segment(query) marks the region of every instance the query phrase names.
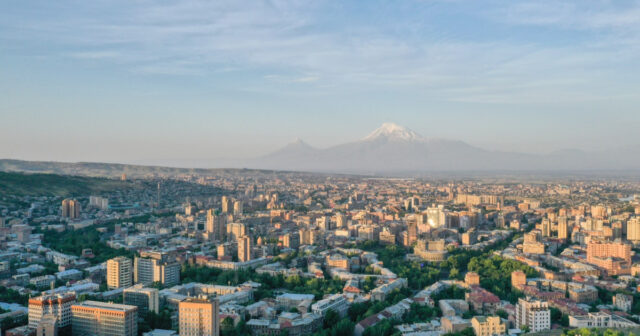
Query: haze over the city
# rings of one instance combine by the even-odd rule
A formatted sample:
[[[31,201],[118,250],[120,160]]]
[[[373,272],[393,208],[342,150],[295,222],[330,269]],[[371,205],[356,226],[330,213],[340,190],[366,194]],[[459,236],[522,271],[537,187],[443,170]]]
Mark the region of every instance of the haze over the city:
[[[595,1],[481,1],[408,1],[397,3],[370,1],[311,2],[281,1],[256,2],[218,1],[142,2],[120,1],[8,1],[0,3],[0,158],[35,160],[114,162],[192,167],[216,167],[226,162],[243,162],[276,151],[299,138],[312,147],[323,149],[360,140],[387,121],[409,128],[423,137],[461,141],[484,150],[544,155],[569,148],[598,153],[640,145],[640,112],[640,2]]]

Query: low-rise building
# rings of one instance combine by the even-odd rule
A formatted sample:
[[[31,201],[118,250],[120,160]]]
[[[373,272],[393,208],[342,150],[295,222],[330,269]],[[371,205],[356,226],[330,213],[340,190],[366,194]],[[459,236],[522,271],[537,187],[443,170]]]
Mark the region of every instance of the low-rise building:
[[[343,294],[333,294],[328,297],[317,302],[312,304],[311,308],[312,312],[318,315],[323,316],[328,312],[326,311],[332,310],[339,314],[342,318],[345,316],[349,307],[349,303]]]
[[[576,328],[623,328],[636,327],[639,325],[618,315],[614,315],[602,312],[596,312],[585,315],[569,315],[569,326]]]
[[[441,326],[444,332],[449,333],[454,333],[459,332],[465,329],[472,327],[470,320],[463,318],[459,316],[445,316],[440,319]]]
[[[471,319],[471,324],[473,329],[476,336],[493,336],[502,335],[506,334],[506,324],[501,321],[500,317],[496,316],[476,316]]]
[[[383,301],[386,299],[387,295],[396,290],[407,287],[408,283],[407,279],[403,278],[397,278],[372,290],[371,293],[371,299],[375,301]]]
[[[625,312],[629,312],[630,311],[632,306],[633,306],[633,296],[619,293],[613,297],[613,303],[615,307]]]

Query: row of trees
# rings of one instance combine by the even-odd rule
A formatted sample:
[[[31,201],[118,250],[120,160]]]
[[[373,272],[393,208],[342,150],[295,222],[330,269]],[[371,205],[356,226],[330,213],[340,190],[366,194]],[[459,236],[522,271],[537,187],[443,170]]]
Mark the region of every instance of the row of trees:
[[[578,329],[569,330],[562,333],[563,336],[633,336],[637,335],[633,332],[610,329],[596,329],[580,328]]]

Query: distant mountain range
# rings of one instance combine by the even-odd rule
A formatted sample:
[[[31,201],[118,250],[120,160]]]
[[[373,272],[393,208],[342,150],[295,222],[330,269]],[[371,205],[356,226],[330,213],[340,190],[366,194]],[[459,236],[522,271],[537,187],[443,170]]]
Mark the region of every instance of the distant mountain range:
[[[604,151],[562,150],[543,155],[489,150],[476,147],[461,141],[441,139],[426,138],[407,128],[391,123],[386,123],[360,140],[322,149],[311,146],[299,139],[271,153],[254,159],[228,161],[216,161],[215,167],[225,167],[229,169],[212,169],[178,168],[106,163],[74,163],[27,161],[0,159],[0,171],[21,171],[93,176],[119,176],[124,173],[130,176],[173,176],[183,174],[202,175],[236,173],[238,168],[262,170],[263,174],[270,174],[272,170],[284,171],[361,174],[372,175],[414,176],[436,173],[464,175],[469,172],[480,173],[513,172],[520,175],[532,172],[611,172],[618,176],[623,170],[626,176],[637,176],[640,171],[640,146],[626,146]]]
[[[283,170],[332,172],[379,173],[446,171],[576,171],[589,170],[629,170],[640,169],[640,146],[629,146],[606,151],[587,152],[578,150],[563,150],[544,155],[486,150],[473,146],[462,141],[426,138],[407,128],[391,123],[386,123],[360,140],[323,149],[315,148],[299,139],[270,154],[241,163],[243,167]]]

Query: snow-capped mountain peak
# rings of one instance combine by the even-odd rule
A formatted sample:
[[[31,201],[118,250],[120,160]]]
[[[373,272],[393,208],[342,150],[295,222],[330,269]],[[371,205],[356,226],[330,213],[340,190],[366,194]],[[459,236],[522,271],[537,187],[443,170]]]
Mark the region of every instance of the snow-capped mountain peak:
[[[377,129],[361,140],[366,141],[370,141],[382,139],[390,140],[403,141],[409,141],[424,140],[424,138],[415,132],[405,127],[398,125],[394,123],[385,123]]]

